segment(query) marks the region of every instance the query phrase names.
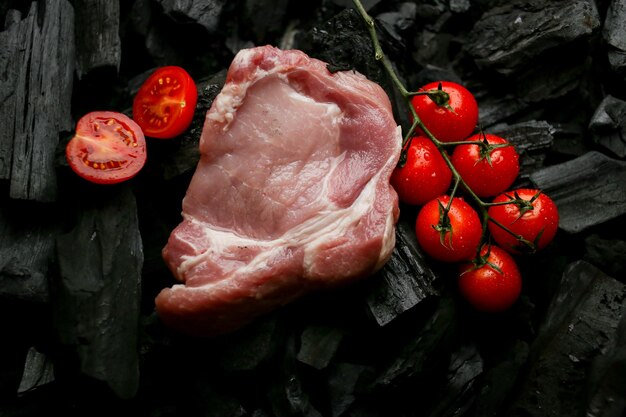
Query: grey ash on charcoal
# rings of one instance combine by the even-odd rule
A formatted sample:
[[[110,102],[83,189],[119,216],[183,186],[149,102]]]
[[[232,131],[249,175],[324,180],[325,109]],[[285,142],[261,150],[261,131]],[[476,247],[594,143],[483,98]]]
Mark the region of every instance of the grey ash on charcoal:
[[[408,120],[400,98],[376,60],[363,22],[347,0],[212,0],[8,0],[0,3],[0,326],[0,415],[9,416],[134,414],[144,416],[180,415],[277,417],[478,416],[623,416],[626,406],[625,248],[626,244],[626,0],[486,0],[362,1],[376,21],[383,48],[409,89],[441,78],[462,82],[478,97],[481,128],[510,138],[521,153],[522,174],[515,186],[531,185],[544,189],[560,208],[561,224],[555,241],[542,253],[518,258],[524,281],[521,300],[505,314],[487,315],[474,312],[457,296],[454,268],[428,260],[419,250],[413,231],[416,208],[402,207],[393,257],[378,274],[349,288],[308,296],[260,319],[236,333],[209,341],[181,336],[164,327],[154,313],[154,296],[173,280],[160,255],[171,230],[180,222],[180,204],[198,159],[197,144],[205,114],[223,84],[225,72],[238,49],[267,44],[298,49],[329,63],[330,70],[357,70],[383,86],[391,97],[397,121],[405,126]],[[131,182],[105,188],[86,183],[70,172],[62,154],[78,117],[91,110],[129,111],[135,90],[151,70],[160,65],[183,65],[197,81],[200,95],[192,127],[176,140],[149,142],[147,167]]]

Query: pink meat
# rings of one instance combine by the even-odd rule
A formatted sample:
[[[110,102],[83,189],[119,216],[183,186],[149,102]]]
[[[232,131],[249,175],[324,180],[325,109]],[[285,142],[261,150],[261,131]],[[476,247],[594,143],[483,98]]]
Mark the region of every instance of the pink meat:
[[[388,181],[398,159],[401,145],[400,129],[394,121],[388,97],[380,87],[356,72],[329,73],[325,63],[296,50],[285,51],[266,46],[241,51],[232,62],[225,85],[207,114],[200,142],[201,159],[183,201],[183,221],[172,233],[163,251],[163,257],[180,284],[164,289],[156,298],[157,311],[164,322],[181,331],[196,335],[209,336],[234,331],[259,316],[314,290],[342,285],[372,274],[388,260],[395,242],[394,228],[399,214],[397,196]]]

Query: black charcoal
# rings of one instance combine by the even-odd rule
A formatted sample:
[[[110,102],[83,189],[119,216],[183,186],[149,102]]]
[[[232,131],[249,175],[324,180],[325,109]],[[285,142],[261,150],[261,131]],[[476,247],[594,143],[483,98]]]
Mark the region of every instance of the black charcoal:
[[[54,201],[57,197],[57,180],[55,168],[55,152],[59,139],[59,132],[72,130],[71,103],[74,66],[74,13],[71,4],[65,0],[49,0],[44,7],[38,7],[38,2],[32,2],[27,17],[0,33],[0,64],[3,74],[0,86],[0,120],[7,121],[0,130],[0,179],[10,179],[10,197],[41,201]]]
[[[328,378],[328,386],[329,398],[331,406],[331,417],[338,417],[343,415],[355,401],[358,395],[358,388],[362,379],[367,377],[373,372],[370,367],[358,364],[346,363],[336,363],[330,370],[330,374]]]
[[[618,324],[626,311],[626,286],[584,261],[576,261],[566,268],[558,291],[553,298],[542,326],[537,337],[531,346],[530,365],[511,408],[505,415],[512,416],[563,416],[583,415],[582,410],[587,410],[589,399],[586,394],[590,369],[594,361],[601,358],[616,344]]]
[[[109,69],[119,70],[121,59],[120,20],[120,5],[119,0],[75,0],[73,3],[76,16],[76,71],[79,78],[96,69]]]
[[[127,186],[100,191],[100,203],[92,206],[85,204],[80,212],[76,225],[71,231],[57,238],[57,250],[59,270],[59,279],[54,285],[53,307],[55,327],[60,342],[69,353],[77,357],[82,374],[106,383],[115,394],[122,398],[129,398],[135,395],[138,387],[138,338],[140,291],[140,281],[143,259],[142,241],[139,233],[135,197]]]
[[[469,34],[465,47],[479,67],[492,69],[503,74],[510,74],[535,64],[535,60],[553,49],[581,38],[587,38],[600,26],[599,15],[594,2],[589,0],[565,0],[557,1],[535,0],[518,0],[489,10],[478,20]]]
[[[520,156],[520,176],[527,177],[530,173],[543,167],[547,153],[551,150],[553,143],[553,135],[555,131],[554,127],[545,121],[529,121],[517,123],[512,125],[502,124],[491,127],[487,132],[498,135],[504,138],[514,145]]]
[[[214,33],[218,28],[220,15],[227,0],[212,0],[208,1],[192,0],[157,0],[160,4],[164,12],[174,20],[180,23],[193,23],[198,24],[204,28],[210,34]]]
[[[604,238],[596,234],[591,234],[585,238],[585,243],[586,253],[584,259],[593,264],[604,272],[610,275],[622,280],[626,279],[626,241],[624,240],[609,238]]]
[[[325,325],[311,325],[304,330],[300,337],[300,347],[296,358],[301,362],[319,370],[326,368],[334,357],[342,340],[344,332],[341,328]]]
[[[626,158],[626,102],[608,94],[602,101],[594,113],[589,124],[589,130],[594,141],[620,158]]]
[[[383,326],[391,322],[398,316],[414,307],[427,298],[438,294],[435,285],[436,276],[431,269],[425,256],[419,247],[416,239],[412,222],[407,219],[401,219],[398,224],[396,230],[396,245],[390,259],[376,276],[368,282],[366,295],[369,310],[379,326]]]
[[[18,390],[18,394],[23,394],[49,384],[54,381],[54,372],[52,360],[45,354],[33,347],[30,348],[26,357],[23,375]]]
[[[622,215],[626,213],[626,162],[617,160],[595,151],[591,151],[582,156],[566,162],[544,168],[531,174],[530,179],[536,186],[553,199],[558,208],[560,217],[559,227],[569,233],[578,233],[592,226],[597,225]]]
[[[400,4],[397,11],[382,13],[376,17],[376,20],[381,27],[385,28],[388,34],[392,36],[396,42],[404,43],[402,33],[411,27],[412,27],[415,21],[417,8],[416,4],[406,2]]]
[[[285,24],[289,2],[289,0],[267,0],[260,2],[257,0],[245,0],[244,5],[243,14],[245,25],[248,31],[252,33],[259,44],[264,43],[270,34],[283,33],[281,29]]]
[[[603,32],[603,36],[608,46],[608,58],[611,65],[614,70],[623,74],[626,70],[626,28],[624,24],[626,20],[626,0],[612,0],[609,5],[604,23]]]

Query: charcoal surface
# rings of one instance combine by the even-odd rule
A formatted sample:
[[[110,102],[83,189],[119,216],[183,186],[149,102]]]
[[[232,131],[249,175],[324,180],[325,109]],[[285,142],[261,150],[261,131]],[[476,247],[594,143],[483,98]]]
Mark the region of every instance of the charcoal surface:
[[[539,170],[530,175],[531,181],[540,189],[553,199],[558,208],[560,217],[559,227],[570,233],[575,233],[620,216],[626,213],[626,163],[609,157],[593,150],[575,159]]]
[[[158,2],[163,9],[166,15],[177,21],[184,23],[196,23],[206,29],[208,33],[212,33],[217,30],[219,23],[219,17],[225,4],[225,0],[213,0],[209,1],[189,0],[158,0]]]
[[[623,23],[626,19],[626,1],[622,0],[612,0],[609,5],[604,23],[603,34],[609,48],[607,53],[609,61],[613,69],[618,72],[623,74],[626,69],[626,29]]]
[[[86,205],[80,214],[74,229],[57,238],[59,276],[55,286],[53,304],[56,331],[60,342],[68,354],[78,358],[80,374],[105,382],[112,391],[124,399],[136,395],[139,380],[138,343],[140,291],[140,277],[143,261],[142,243],[138,228],[135,197],[127,187],[110,189],[104,201],[93,206]],[[67,372],[71,375],[75,370],[68,368]]]
[[[591,133],[594,141],[618,157],[624,159],[626,156],[626,101],[620,100],[608,94],[602,101],[594,113],[589,124],[589,130]]]
[[[54,381],[54,376],[53,361],[45,354],[39,351],[35,348],[30,348],[25,360],[24,369],[18,390],[18,393],[22,393],[39,388]]]

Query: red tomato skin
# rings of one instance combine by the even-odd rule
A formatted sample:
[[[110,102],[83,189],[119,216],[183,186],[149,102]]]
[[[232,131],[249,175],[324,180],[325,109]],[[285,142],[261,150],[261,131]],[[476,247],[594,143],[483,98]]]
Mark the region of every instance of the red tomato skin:
[[[467,145],[459,145],[454,149],[451,159],[452,163],[467,185],[475,194],[481,197],[491,197],[506,191],[513,183],[519,174],[519,156],[513,145],[505,147],[493,149],[490,153],[491,165],[486,158],[481,158],[480,146],[472,143]],[[490,144],[508,144],[509,142],[503,138],[492,134],[485,134],[484,136]],[[465,139],[469,141],[483,141],[482,134],[476,134]]]
[[[156,69],[144,82],[135,96],[133,103],[133,118],[142,129],[146,136],[159,139],[170,139],[183,133],[190,125],[194,115],[198,97],[197,87],[193,79],[182,67],[174,66],[164,66]]]
[[[91,182],[99,184],[116,184],[127,180],[135,176],[143,167],[147,159],[145,138],[141,128],[131,119],[122,113],[107,111],[96,111],[85,114],[78,122],[76,128],[76,135],[66,144],[66,160],[73,171],[83,178]]]
[[[461,85],[457,83],[449,81],[437,81],[425,85],[418,90],[422,91],[431,90],[436,90],[440,82],[443,90],[449,94],[449,104],[452,110],[442,106],[437,105],[433,100],[426,95],[421,95],[413,96],[411,102],[418,116],[428,130],[441,142],[454,142],[461,141],[472,134],[476,127],[478,120],[478,106],[475,98],[471,92]]]
[[[425,137],[414,137],[411,142],[406,154],[407,158],[404,166],[393,171],[390,182],[398,194],[400,201],[412,205],[422,205],[446,192],[450,186],[452,178],[452,172],[439,151],[432,141]]]
[[[420,246],[428,255],[437,260],[444,262],[455,262],[473,259],[476,254],[482,232],[482,226],[477,212],[461,198],[455,197],[448,213],[452,230],[452,236],[450,240],[450,232],[446,233],[444,241],[445,245],[441,244],[440,233],[432,227],[439,223],[439,200],[446,207],[451,198],[447,195],[443,195],[425,204],[418,213],[415,226],[417,239]]]
[[[483,265],[476,269],[472,263],[465,263],[461,265],[458,283],[460,293],[474,308],[482,312],[495,313],[505,311],[515,304],[521,294],[522,286],[521,274],[515,261],[510,254],[501,248],[492,245],[489,250],[488,262],[497,266],[500,272],[488,264]],[[481,255],[485,256],[487,252],[487,245],[481,249]]]
[[[537,240],[536,250],[540,250],[546,247],[554,238],[558,229],[559,215],[557,207],[553,200],[543,192],[532,204],[534,209],[527,211],[520,219],[520,208],[514,204],[508,204],[492,206],[488,209],[489,216],[507,227],[514,233],[522,236],[533,243],[541,232],[541,237]],[[518,240],[491,221],[487,224],[491,235],[501,247],[511,253],[520,253]],[[510,200],[509,196],[514,197],[515,191],[523,200],[530,201],[540,190],[526,188],[503,193],[496,197],[493,202],[505,202]]]

